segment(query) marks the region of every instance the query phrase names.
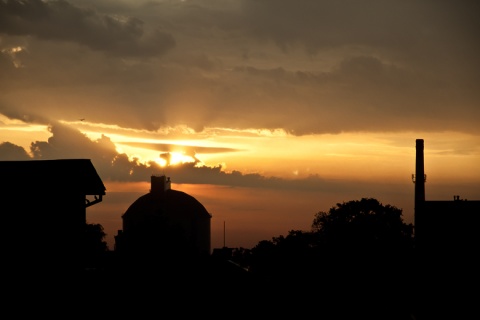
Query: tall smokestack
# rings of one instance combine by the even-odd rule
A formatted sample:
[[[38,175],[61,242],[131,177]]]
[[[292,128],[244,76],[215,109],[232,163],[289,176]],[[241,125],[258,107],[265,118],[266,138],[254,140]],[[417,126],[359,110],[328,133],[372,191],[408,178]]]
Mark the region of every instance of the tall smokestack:
[[[416,162],[415,181],[414,179],[415,187],[415,209],[418,209],[420,204],[422,204],[425,200],[425,182],[424,161],[424,139],[416,139]]]

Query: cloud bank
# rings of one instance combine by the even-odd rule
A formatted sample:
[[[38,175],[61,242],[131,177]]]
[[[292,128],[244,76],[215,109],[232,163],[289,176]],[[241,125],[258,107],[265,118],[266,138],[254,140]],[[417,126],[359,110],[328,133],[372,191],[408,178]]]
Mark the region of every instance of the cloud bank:
[[[170,165],[165,167],[153,161],[143,163],[134,158],[130,159],[126,153],[117,153],[115,144],[105,135],[94,141],[76,129],[60,124],[56,124],[49,127],[51,137],[46,141],[36,141],[31,143],[29,153],[23,148],[8,142],[0,143],[0,161],[19,160],[79,159],[91,159],[102,180],[117,182],[142,182],[149,181],[151,175],[159,175],[166,174],[174,178],[175,183],[223,185],[243,187],[305,190],[309,189],[318,190],[334,187],[334,183],[325,181],[319,177],[312,177],[295,181],[289,181],[275,177],[266,177],[259,174],[244,174],[238,171],[234,171],[230,173],[223,171],[221,165],[215,166],[208,166],[201,164],[199,160],[194,157],[195,161]],[[206,151],[219,151],[214,148],[207,148]],[[201,147],[197,148],[202,151]]]
[[[349,132],[452,131],[479,134],[479,89],[480,22],[476,15],[480,5],[474,1],[433,1],[411,2],[376,0],[361,3],[357,1],[253,0],[224,1],[212,0],[184,1],[53,1],[0,1],[0,112],[13,118],[46,123],[87,117],[95,122],[154,131],[166,126],[185,125],[199,132],[208,127],[247,129],[281,129],[296,135]]]

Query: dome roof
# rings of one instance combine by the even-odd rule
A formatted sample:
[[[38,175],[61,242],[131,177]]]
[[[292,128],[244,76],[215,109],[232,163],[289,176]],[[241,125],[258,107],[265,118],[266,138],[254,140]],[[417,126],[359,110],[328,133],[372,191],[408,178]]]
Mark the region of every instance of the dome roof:
[[[192,218],[196,217],[199,218],[210,218],[210,215],[206,209],[198,200],[184,192],[176,190],[169,189],[161,192],[150,192],[140,197],[130,205],[122,217],[126,219],[141,215],[156,215],[160,213],[167,213],[170,215],[190,216]]]
[[[170,188],[170,180],[165,176],[152,176],[150,192],[140,197],[130,205],[122,216],[123,228],[116,237],[116,251],[150,255],[154,253],[164,256],[195,256],[209,254],[210,250],[210,224],[211,216],[203,205],[191,195]]]

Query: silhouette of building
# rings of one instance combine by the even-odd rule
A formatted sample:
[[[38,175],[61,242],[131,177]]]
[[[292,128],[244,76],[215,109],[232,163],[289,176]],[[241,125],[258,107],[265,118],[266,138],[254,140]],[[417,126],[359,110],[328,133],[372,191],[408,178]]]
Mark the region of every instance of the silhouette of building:
[[[468,259],[477,255],[480,249],[480,201],[474,201],[462,199],[458,195],[454,195],[452,201],[444,200],[425,200],[425,191],[426,175],[424,169],[424,139],[416,139],[416,172],[413,176],[413,181],[415,184],[415,202],[414,213],[415,239],[416,247],[423,256],[433,256],[448,259],[454,256],[457,258]]]
[[[106,188],[89,159],[61,159],[53,160],[0,161],[0,170],[2,189],[0,196],[3,205],[2,212],[2,233],[5,237],[2,242],[2,263],[9,266],[13,270],[22,270],[28,272],[52,270],[74,270],[82,268],[82,247],[86,222],[86,208],[102,201]],[[94,198],[89,200],[86,196]]]
[[[210,242],[211,216],[200,202],[190,195],[180,191],[172,190],[170,177],[151,175],[151,191],[140,197],[132,203],[122,216],[122,228],[115,237],[115,252],[123,257],[132,258],[137,262],[147,258],[149,262],[173,261],[177,259],[186,259],[197,258],[210,255]]]
[[[427,179],[424,169],[424,139],[416,139],[416,172],[413,176],[415,187],[414,218],[416,259],[415,263],[413,299],[415,306],[415,318],[422,319],[442,318],[451,311],[454,318],[478,315],[478,304],[476,299],[472,299],[472,290],[479,285],[479,273],[480,263],[478,256],[480,249],[480,201],[476,201],[461,199],[459,195],[454,195],[452,200],[426,200],[425,193],[425,186]],[[464,290],[470,286],[471,290]]]

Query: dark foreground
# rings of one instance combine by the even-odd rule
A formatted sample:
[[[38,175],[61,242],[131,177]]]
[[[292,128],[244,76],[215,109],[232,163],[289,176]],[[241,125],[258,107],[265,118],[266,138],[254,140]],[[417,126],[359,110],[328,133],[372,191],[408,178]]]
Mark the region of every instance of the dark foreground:
[[[300,266],[257,273],[246,270],[228,260],[209,258],[201,261],[185,261],[173,264],[143,263],[133,263],[113,265],[70,272],[63,270],[24,270],[3,275],[4,310],[14,309],[15,317],[91,317],[100,318],[135,317],[135,319],[156,318],[212,317],[217,318],[282,318],[286,317],[328,319],[472,319],[478,316],[478,270],[458,269],[447,264],[439,265],[403,265],[355,264],[339,261],[323,268]]]

